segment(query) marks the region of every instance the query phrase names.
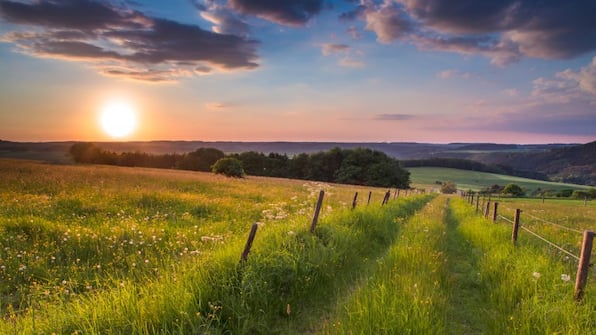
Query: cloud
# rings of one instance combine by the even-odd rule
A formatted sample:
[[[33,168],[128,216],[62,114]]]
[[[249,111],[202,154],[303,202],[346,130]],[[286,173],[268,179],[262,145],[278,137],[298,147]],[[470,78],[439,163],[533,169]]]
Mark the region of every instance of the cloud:
[[[410,120],[416,118],[412,115],[408,114],[396,114],[387,113],[383,114],[379,114],[375,115],[374,119],[376,120],[391,121],[399,121]]]
[[[523,57],[529,57],[547,59],[564,59],[576,57],[596,49],[596,22],[593,18],[596,8],[596,1],[577,0],[537,2],[532,0],[514,0],[492,1],[463,0],[455,2],[447,0],[385,0],[380,4],[372,0],[364,0],[351,12],[344,13],[343,18],[359,18],[365,21],[367,30],[374,31],[379,42],[387,44],[397,40],[409,42],[423,49],[455,52],[470,55],[483,55],[491,59],[492,64],[502,66],[518,61]]]
[[[347,31],[348,33],[352,38],[352,39],[357,40],[361,38],[361,34],[356,27],[352,26],[351,25]]]
[[[22,29],[5,34],[1,39],[16,45],[18,51],[32,56],[84,61],[92,64],[102,74],[152,82],[165,81],[174,81],[178,78],[196,73],[205,73],[216,69],[228,71],[240,69],[252,69],[258,67],[256,51],[258,42],[237,35],[216,33],[204,30],[197,26],[159,18],[150,17],[138,11],[113,5],[109,2],[84,0],[60,2],[45,0],[29,3],[6,1],[0,3],[1,15],[5,21],[25,27],[26,31]]]
[[[342,67],[351,68],[362,68],[366,66],[364,62],[353,57],[353,53],[359,56],[363,56],[361,52],[353,52],[352,48],[348,45],[344,44],[326,43],[327,44],[322,44],[321,49],[322,54],[325,56],[341,55],[342,57],[339,59],[337,64]]]
[[[501,91],[501,94],[511,97],[515,97],[519,96],[520,93],[518,89],[505,89]]]
[[[200,3],[195,3],[196,8],[198,9],[202,18],[214,24],[212,30],[217,33],[222,34],[230,34],[244,37],[248,37],[250,30],[249,24],[235,15],[233,11],[224,6],[220,5],[214,1],[209,1],[207,6]]]
[[[327,43],[322,45],[322,54],[326,56],[328,56],[334,54],[347,52],[351,49],[348,45],[344,44],[339,44]]]
[[[205,108],[212,111],[222,110],[227,108],[229,107],[227,104],[219,102],[210,102],[205,104]]]
[[[253,15],[282,25],[291,26],[304,26],[309,20],[323,9],[324,0],[286,0],[282,1],[278,0],[229,0],[229,4],[231,8],[245,15]]]
[[[437,76],[438,78],[445,79],[455,78],[457,77],[466,79],[470,78],[471,74],[468,72],[462,72],[458,70],[452,69],[448,69],[450,70],[445,70],[438,73]]]
[[[339,60],[338,64],[343,67],[352,68],[362,68],[366,66],[366,64],[362,61],[348,57],[346,57]]]
[[[577,71],[569,69],[556,73],[554,78],[548,78],[540,77],[533,81],[533,89],[531,94],[534,99],[534,105],[539,105],[547,103],[556,104],[578,103],[582,102],[592,106],[596,106],[596,57],[594,57],[591,63]]]
[[[406,13],[401,8],[391,1],[385,1],[381,6],[369,5],[363,12],[363,16],[366,23],[366,30],[372,31],[376,33],[378,41],[386,44],[391,42],[414,31],[415,26]]]

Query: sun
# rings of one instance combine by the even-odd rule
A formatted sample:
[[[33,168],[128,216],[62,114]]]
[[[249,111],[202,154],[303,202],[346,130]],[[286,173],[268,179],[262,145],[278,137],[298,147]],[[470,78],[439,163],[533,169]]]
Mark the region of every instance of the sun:
[[[102,108],[101,113],[100,122],[103,129],[110,137],[120,138],[130,135],[135,129],[137,125],[136,114],[135,109],[129,103],[118,101],[120,102],[112,102],[108,103]]]

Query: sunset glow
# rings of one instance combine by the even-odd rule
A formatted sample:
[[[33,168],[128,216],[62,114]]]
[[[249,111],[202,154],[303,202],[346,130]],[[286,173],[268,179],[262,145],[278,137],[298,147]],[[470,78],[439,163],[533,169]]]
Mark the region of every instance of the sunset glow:
[[[101,125],[105,132],[112,137],[117,138],[128,136],[135,130],[137,124],[135,112],[131,105],[123,102],[112,102],[103,107],[100,119]]]
[[[2,0],[0,6],[0,131],[3,141],[99,141],[114,138],[133,140],[412,142],[585,143],[596,140],[596,58],[595,19],[585,13],[596,12],[596,2],[577,0],[540,2],[521,0],[499,2],[431,0],[299,0],[277,1],[235,0],[160,1],[58,0]],[[134,117],[117,111],[98,127],[96,112],[110,92],[133,94],[144,123],[135,125]]]

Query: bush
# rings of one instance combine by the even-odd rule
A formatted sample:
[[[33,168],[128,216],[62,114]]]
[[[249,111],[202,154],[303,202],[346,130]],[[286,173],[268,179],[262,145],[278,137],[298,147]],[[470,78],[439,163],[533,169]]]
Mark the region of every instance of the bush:
[[[521,187],[519,185],[515,184],[509,184],[507,185],[506,185],[502,192],[502,193],[507,194],[509,194],[515,197],[519,197],[524,195],[525,193]]]
[[[448,194],[453,194],[457,192],[457,188],[456,184],[450,181],[447,181],[441,185],[441,193]]]
[[[233,158],[222,158],[217,161],[212,167],[212,172],[218,174],[222,174],[229,177],[235,177],[242,178],[245,174],[241,161],[237,159]]]

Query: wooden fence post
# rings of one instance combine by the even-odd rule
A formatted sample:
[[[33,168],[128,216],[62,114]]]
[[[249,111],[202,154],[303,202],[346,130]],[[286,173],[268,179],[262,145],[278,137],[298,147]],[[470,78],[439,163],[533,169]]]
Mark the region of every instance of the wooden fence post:
[[[241,263],[246,262],[246,261],[254,240],[258,226],[258,224],[254,223],[251,228],[244,250],[241,256]]]
[[[372,192],[373,191],[369,191],[367,205],[369,205],[371,200]]]
[[[397,198],[398,194],[398,190],[396,187],[396,190],[395,190],[393,199],[395,200]]]
[[[314,233],[318,219],[323,200],[324,196],[324,190],[321,190],[319,194],[319,197],[316,206],[313,218],[310,229],[311,234],[312,233]]]
[[[498,216],[498,202],[494,202],[493,215],[493,219],[492,217],[493,223],[496,223]]]
[[[490,201],[487,201],[486,204],[484,211],[484,215],[486,219],[487,218],[489,217],[490,207]]]
[[[479,209],[479,201],[480,195],[477,195],[476,200],[476,209],[475,207],[476,213],[478,213]]]
[[[401,196],[400,195],[400,189],[397,189],[397,197]]]
[[[591,231],[584,231],[582,247],[578,269],[575,286],[574,298],[578,301],[582,300],[584,288],[586,284],[589,271],[591,253],[593,245],[593,241],[595,233]]]
[[[355,192],[355,193],[352,204],[352,209],[356,209],[355,208],[357,204],[358,192]]]
[[[521,209],[516,209],[514,219],[512,235],[512,243],[515,245],[517,241],[519,226]]]
[[[382,203],[382,205],[384,205],[388,203],[390,196],[390,190],[389,190],[385,193]]]

